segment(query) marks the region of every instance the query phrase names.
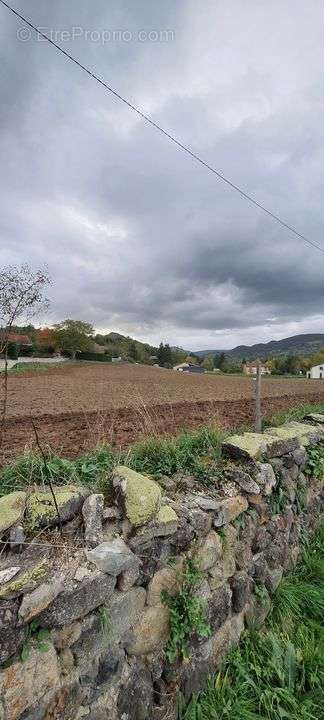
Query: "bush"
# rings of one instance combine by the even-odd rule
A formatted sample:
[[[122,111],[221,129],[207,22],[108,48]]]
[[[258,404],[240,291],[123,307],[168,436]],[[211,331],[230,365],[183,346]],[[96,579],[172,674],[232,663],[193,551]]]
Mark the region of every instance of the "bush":
[[[18,359],[18,353],[17,344],[13,342],[9,342],[8,344],[7,351],[7,355],[9,359],[13,359],[14,360]]]
[[[85,352],[77,352],[76,355],[76,359],[79,360],[97,361],[102,362],[111,362],[111,361],[110,357],[105,354],[98,353],[87,351],[83,351]]]

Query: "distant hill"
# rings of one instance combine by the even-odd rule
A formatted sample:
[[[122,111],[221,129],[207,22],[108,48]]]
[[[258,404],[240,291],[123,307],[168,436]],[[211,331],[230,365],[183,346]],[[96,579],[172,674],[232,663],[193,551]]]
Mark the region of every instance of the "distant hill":
[[[283,339],[277,341],[273,340],[267,343],[263,343],[255,344],[251,346],[241,345],[229,350],[207,350],[195,351],[195,354],[202,357],[209,355],[214,355],[224,352],[227,357],[236,360],[241,360],[245,358],[250,361],[259,357],[264,359],[275,356],[292,354],[306,356],[310,355],[324,348],[324,334],[302,334]]]

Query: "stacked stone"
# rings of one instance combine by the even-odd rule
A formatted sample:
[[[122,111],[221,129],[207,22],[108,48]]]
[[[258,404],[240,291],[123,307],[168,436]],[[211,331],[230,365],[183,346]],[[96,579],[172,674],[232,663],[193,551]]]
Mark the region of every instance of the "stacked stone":
[[[324,416],[316,416],[307,423],[293,423],[258,434],[252,433],[231,437],[223,446],[224,468],[221,479],[205,488],[194,478],[178,474],[159,483],[126,467],[115,467],[111,477],[111,504],[106,507],[102,494],[91,494],[80,487],[55,488],[59,519],[49,492],[39,489],[26,493],[12,493],[0,499],[0,537],[7,543],[0,562],[0,720],[47,720],[51,718],[101,720],[155,720],[176,718],[176,695],[180,689],[187,696],[201,688],[208,675],[219,666],[232,646],[237,644],[245,625],[261,626],[270,607],[270,597],[284,573],[296,564],[301,530],[311,532],[319,522],[323,508],[322,482],[305,477],[306,447],[324,440]],[[193,635],[187,639],[190,650],[188,662],[167,663],[164,653],[169,634],[169,610],[160,597],[163,590],[174,596],[181,586],[181,572],[186,557],[194,558],[202,574],[197,590],[211,634],[207,640]],[[280,484],[285,502],[271,515],[269,502]],[[47,543],[39,532],[48,527],[52,529]],[[296,502],[302,490],[303,509]],[[29,542],[34,534],[33,544],[24,546],[25,537]],[[20,542],[13,543],[20,527]],[[262,586],[262,597],[253,591]],[[57,530],[61,523],[64,539]]]

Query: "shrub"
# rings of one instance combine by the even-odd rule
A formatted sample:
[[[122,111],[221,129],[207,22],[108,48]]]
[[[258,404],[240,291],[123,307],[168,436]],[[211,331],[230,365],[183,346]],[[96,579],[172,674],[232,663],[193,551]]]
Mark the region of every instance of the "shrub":
[[[13,342],[8,342],[7,351],[7,355],[9,359],[14,359],[14,360],[18,359],[18,353],[17,344]]]
[[[108,355],[104,354],[87,351],[83,351],[85,352],[77,352],[76,355],[76,359],[79,360],[97,361],[102,362],[110,362],[110,358]]]

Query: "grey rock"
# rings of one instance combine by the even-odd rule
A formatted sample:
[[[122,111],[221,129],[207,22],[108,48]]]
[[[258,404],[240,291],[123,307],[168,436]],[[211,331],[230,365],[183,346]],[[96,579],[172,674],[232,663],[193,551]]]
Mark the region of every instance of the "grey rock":
[[[12,566],[0,571],[0,585],[4,584],[4,583],[8,582],[19,572],[21,568],[18,566]]]
[[[264,594],[261,602],[259,598],[254,595],[252,595],[249,605],[246,611],[245,616],[247,627],[253,629],[257,629],[261,628],[264,623],[267,616],[271,608],[271,601],[269,595],[264,587]]]
[[[85,541],[87,546],[93,548],[100,544],[103,540],[103,532],[102,525],[103,519],[104,497],[102,494],[91,494],[86,499],[82,507],[82,511],[85,527]]]
[[[124,571],[118,576],[117,585],[118,589],[122,592],[125,592],[131,588],[135,584],[138,579],[140,574],[140,570],[141,562],[135,555],[135,559],[133,565],[128,569]]]
[[[190,511],[189,515],[190,523],[194,529],[195,533],[199,536],[203,535],[207,535],[211,529],[212,525],[212,518],[210,514],[204,512],[200,509],[197,508]]]
[[[252,562],[250,570],[250,574],[253,578],[253,579],[258,581],[264,583],[267,576],[268,571],[268,567],[267,563],[263,554],[258,554],[252,558]]]
[[[206,511],[217,511],[219,508],[219,502],[207,496],[203,496],[197,495],[193,498],[195,503],[201,510]]]
[[[29,622],[47,608],[63,590],[64,586],[64,579],[61,575],[56,578],[53,578],[51,582],[43,583],[30,593],[24,595],[19,610],[19,618],[25,623]]]
[[[244,492],[254,494],[260,494],[260,487],[258,484],[248,473],[237,467],[233,467],[225,471],[225,476],[229,481],[237,484]]]
[[[220,537],[215,531],[211,530],[205,538],[199,545],[196,557],[197,558],[197,562],[201,571],[205,571],[211,568],[222,556],[223,550],[223,546],[222,541]]]
[[[295,462],[294,457],[294,453],[290,453],[282,457],[282,459],[284,468],[290,469],[294,466]]]
[[[118,716],[124,720],[147,720],[152,717],[153,705],[153,687],[149,671],[138,663],[132,667],[131,675],[121,687],[118,699]]]
[[[146,599],[146,593],[144,588],[140,587],[135,587],[124,593],[119,592],[115,592],[106,606],[109,620],[110,632],[110,639],[114,642],[122,642],[128,640],[128,634],[131,629],[138,621],[144,608]]]
[[[256,464],[258,471],[256,475],[256,481],[261,488],[261,492],[265,495],[270,495],[277,482],[273,467],[270,463],[263,463],[257,462]]]
[[[129,544],[132,550],[141,561],[139,578],[137,582],[142,585],[146,585],[157,570],[164,566],[169,557],[177,554],[171,545],[169,539],[165,538],[155,538],[151,541],[144,541],[139,537],[134,536],[130,541]]]
[[[121,519],[122,515],[120,509],[115,507],[110,506],[103,509],[103,520],[117,520]]]
[[[183,518],[181,518],[178,523],[178,528],[175,534],[170,538],[170,542],[173,549],[173,554],[177,554],[185,551],[189,548],[194,537],[195,533],[192,525]]]
[[[294,461],[299,467],[304,468],[307,460],[307,453],[305,448],[303,447],[296,449],[293,454],[294,460]]]
[[[267,575],[265,579],[265,585],[268,591],[268,592],[272,593],[276,590],[280,583],[282,579],[283,575],[283,568],[277,568],[272,570],[268,569]]]
[[[3,663],[9,659],[23,644],[27,636],[28,630],[27,626],[23,627],[17,627],[19,600],[1,600],[0,607],[0,663]]]
[[[233,497],[237,495],[238,495],[240,490],[238,485],[234,482],[230,480],[225,480],[220,483],[220,488],[222,493],[227,497]]]
[[[39,618],[40,624],[44,627],[62,626],[71,624],[73,621],[83,617],[102,604],[108,601],[113,592],[116,582],[116,578],[97,571],[84,579],[85,580],[77,585],[73,582],[67,585],[66,589],[62,592]]]
[[[138,568],[138,560],[131,550],[121,538],[116,538],[110,541],[104,542],[86,553],[88,560],[96,565],[98,569],[105,573],[106,573],[116,576],[120,574],[120,573],[133,567]]]
[[[10,549],[18,551],[21,550],[26,538],[25,537],[24,529],[22,525],[18,525],[10,528],[9,535]]]
[[[251,594],[251,581],[249,576],[244,570],[231,577],[230,584],[232,592],[232,611],[235,613],[240,613],[250,600]]]
[[[252,543],[252,550],[254,554],[258,553],[264,550],[269,545],[271,541],[271,537],[266,528],[266,526],[259,526],[256,531],[255,536]]]
[[[232,593],[228,584],[225,584],[214,591],[207,602],[206,613],[206,619],[213,633],[226,621],[230,613]]]
[[[122,667],[125,662],[125,652],[120,648],[116,646],[110,646],[100,659],[99,664],[98,672],[96,682],[97,687],[102,685],[106,683],[111,680],[114,676],[119,675]]]

